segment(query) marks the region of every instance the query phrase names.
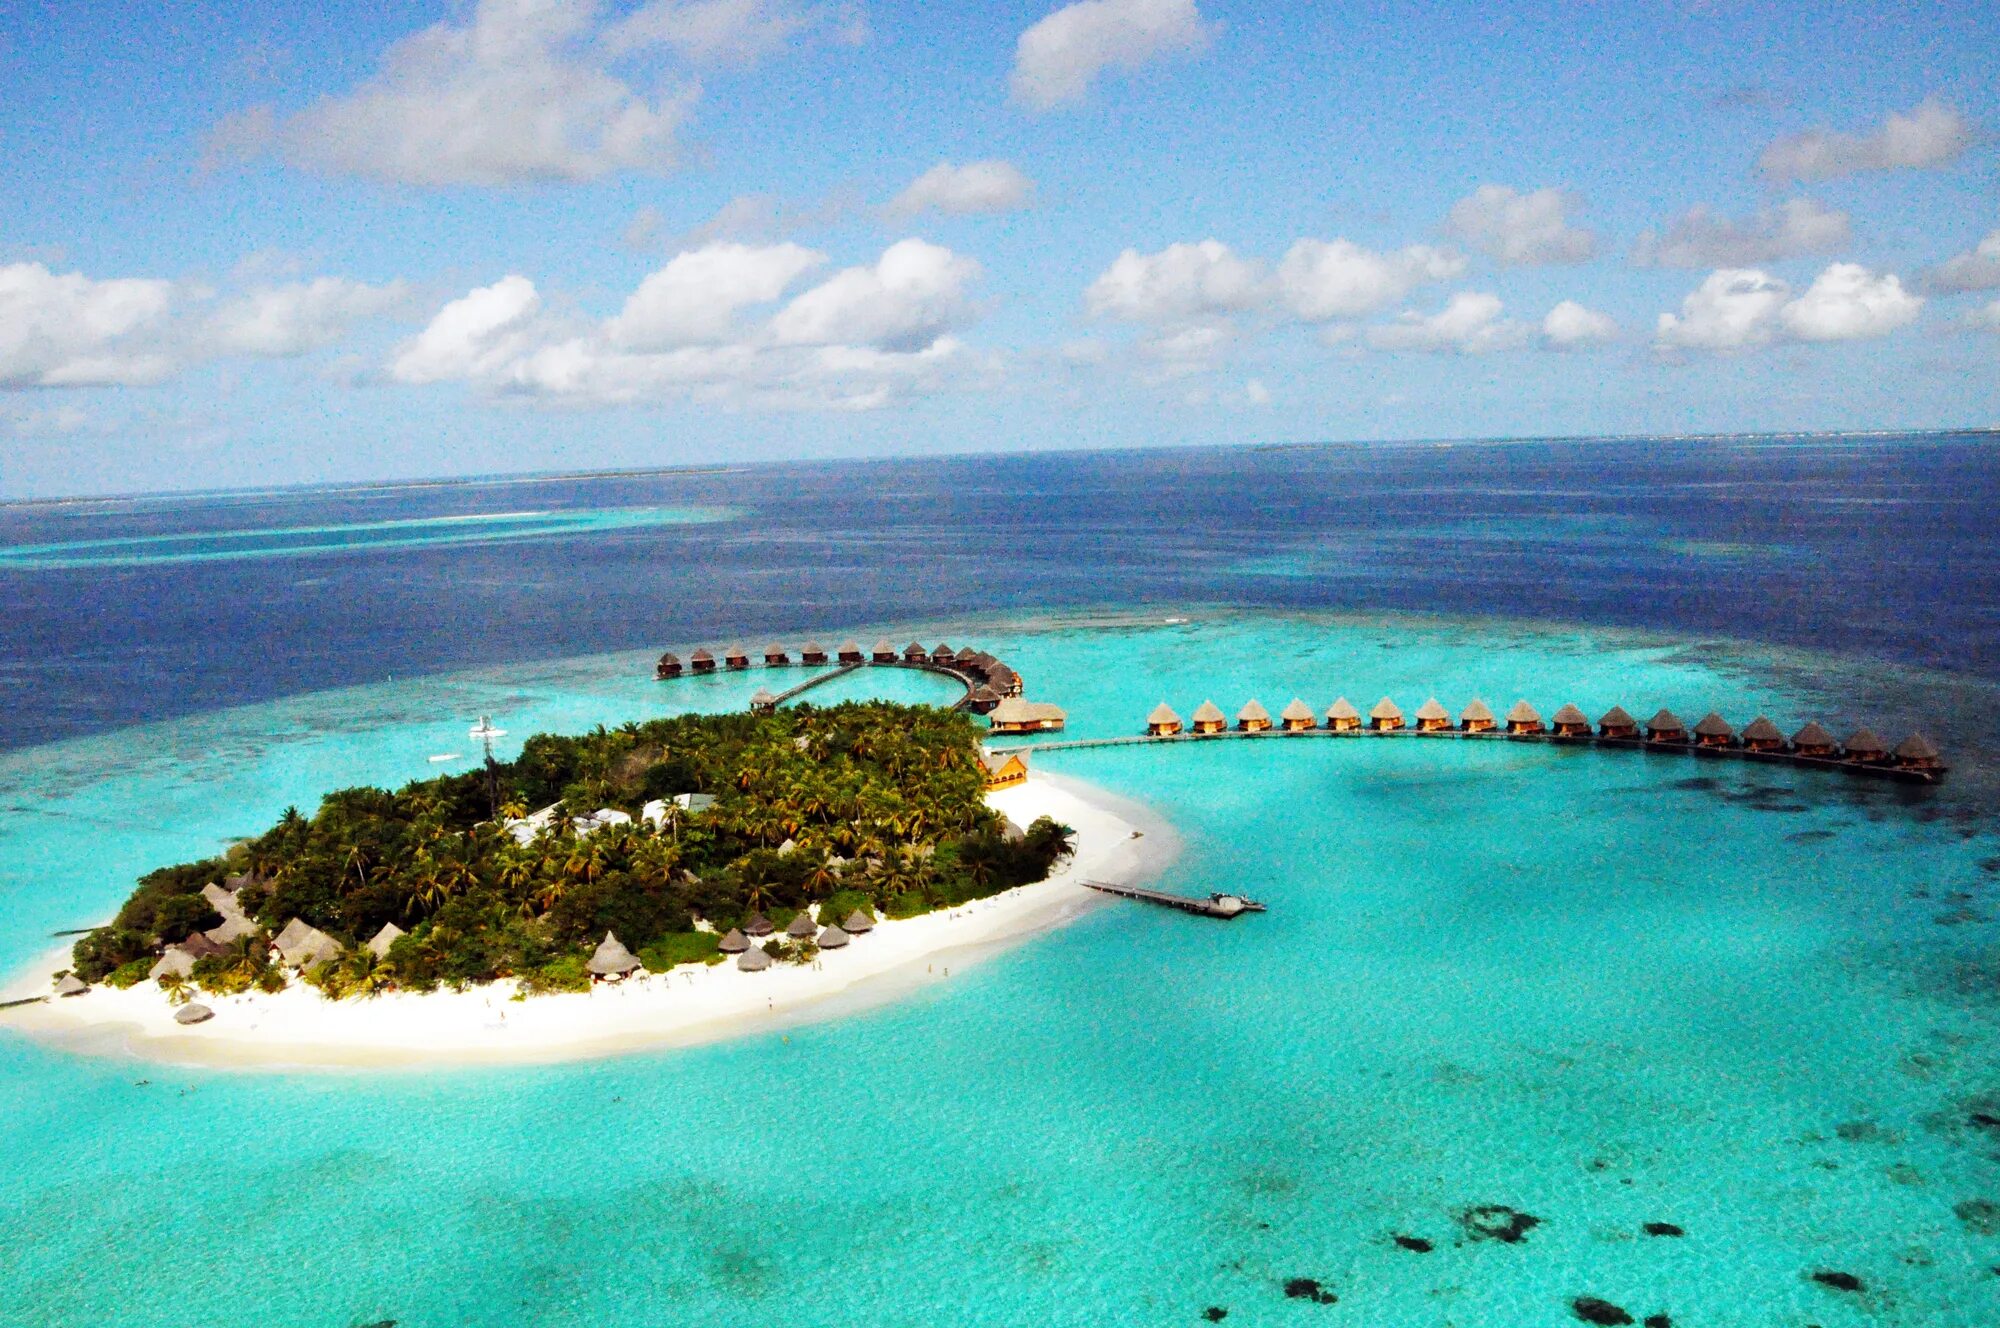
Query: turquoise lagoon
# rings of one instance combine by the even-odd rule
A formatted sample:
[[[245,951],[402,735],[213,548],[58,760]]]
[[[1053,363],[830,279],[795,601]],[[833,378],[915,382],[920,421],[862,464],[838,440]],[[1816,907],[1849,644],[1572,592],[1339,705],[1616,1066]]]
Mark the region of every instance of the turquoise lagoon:
[[[1233,1324],[1560,1325],[1583,1294],[1680,1325],[2000,1324],[2000,1100],[2000,974],[1990,913],[1999,854],[1966,781],[1934,794],[1811,773],[1630,753],[1462,743],[1273,741],[1046,752],[1037,767],[1086,780],[1157,810],[1185,841],[1168,888],[1247,890],[1272,910],[1228,925],[1113,904],[888,1006],[732,1043],[558,1066],[372,1074],[201,1071],[45,1049],[0,1032],[0,1323],[121,1325],[1196,1324],[1214,1306]],[[16,970],[48,945],[47,932],[103,917],[144,867],[205,852],[338,784],[426,777],[483,713],[519,737],[677,710],[742,706],[765,672],[656,683],[630,653],[326,693],[0,756],[0,955]],[[1594,630],[1193,611],[1191,623],[1111,619],[887,629],[992,647],[1071,713],[1071,737],[1129,733],[1152,705],[1376,699],[1559,703],[1844,719],[1809,662]],[[948,698],[940,679],[882,669],[820,692]],[[1496,1205],[1537,1218],[1518,1242],[1483,1237],[1467,1211]],[[1297,1278],[1316,1279],[1335,1303],[1285,1294]],[[1815,1283],[1813,1272],[1852,1273],[1858,1293]]]

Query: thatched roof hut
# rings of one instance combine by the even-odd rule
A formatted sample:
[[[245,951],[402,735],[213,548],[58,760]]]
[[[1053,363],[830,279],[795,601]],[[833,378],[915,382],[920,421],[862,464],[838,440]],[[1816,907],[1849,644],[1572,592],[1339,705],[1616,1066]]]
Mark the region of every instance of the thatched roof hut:
[[[742,930],[749,936],[759,938],[769,936],[775,930],[772,923],[762,912],[758,911],[752,913],[748,919],[744,922]]]
[[[191,932],[180,944],[180,948],[185,949],[196,961],[225,953],[225,947],[210,940],[208,936],[201,932]]]
[[[979,652],[970,646],[964,646],[959,649],[954,657],[954,664],[961,666],[968,666],[974,664],[977,660]]]
[[[623,977],[642,967],[639,960],[618,939],[613,932],[608,931],[586,965],[587,971],[596,976],[610,978]]]
[[[1832,733],[1817,721],[1809,721],[1792,736],[1791,742],[1794,750],[1799,755],[1818,757],[1830,757],[1835,754],[1838,744]]]
[[[1282,728],[1287,731],[1304,731],[1314,729],[1317,725],[1316,718],[1311,708],[1304,703],[1301,698],[1294,697],[1282,710],[1279,717]]]
[[[342,951],[338,943],[318,929],[295,917],[289,921],[272,943],[284,966],[305,970],[339,957]]]
[[[843,643],[837,648],[836,657],[839,663],[845,664],[865,662],[867,656],[856,642],[848,641]]]
[[[1532,734],[1544,732],[1545,725],[1539,713],[1524,699],[1517,702],[1507,713],[1505,720],[1506,731],[1510,733],[1523,734]]]
[[[725,954],[739,954],[749,949],[752,944],[741,930],[732,927],[718,942],[718,950]]]
[[[789,665],[790,661],[789,655],[785,647],[779,644],[773,644],[766,647],[763,653],[764,662],[767,667]]]
[[[787,936],[794,939],[802,939],[809,938],[815,934],[816,926],[811,914],[811,909],[807,907],[800,910],[791,920],[785,930]]]
[[[1430,697],[1415,711],[1416,729],[1421,732],[1447,731],[1451,726],[1450,714],[1435,697]]]
[[[1767,716],[1758,715],[1745,728],[1741,736],[1742,746],[1751,751],[1783,751],[1785,744],[1784,734]]]
[[[931,663],[948,666],[955,664],[956,652],[947,644],[941,643],[931,650]]]
[[[808,641],[801,649],[800,655],[801,663],[805,665],[825,665],[828,661],[828,653],[824,646],[815,641]]]
[[[845,930],[836,925],[829,925],[819,933],[817,942],[818,948],[825,950],[843,948],[849,944],[851,938]]]
[[[728,647],[724,654],[724,663],[726,668],[734,670],[748,669],[750,661],[750,655],[746,648],[739,644]]]
[[[840,926],[849,936],[866,934],[874,929],[875,921],[866,912],[856,908]]]
[[[379,959],[386,957],[394,943],[406,933],[392,922],[388,922],[366,943],[366,948]]]
[[[1732,744],[1734,736],[1733,728],[1716,712],[1710,711],[1693,728],[1696,744],[1700,746],[1725,747]]]
[[[1152,710],[1147,719],[1147,731],[1150,736],[1168,736],[1179,734],[1183,727],[1181,718],[1164,700]]]
[[[1066,713],[1061,707],[1045,702],[1030,702],[1017,697],[1006,697],[997,703],[988,716],[992,731],[998,733],[1059,731],[1066,725]]]
[[[1598,732],[1601,737],[1616,739],[1635,739],[1639,733],[1639,723],[1621,706],[1614,705],[1598,721]]]
[[[885,638],[877,641],[872,648],[871,654],[874,663],[893,663],[897,661],[898,655],[893,643]]]
[[[749,708],[753,714],[769,714],[775,711],[777,704],[778,697],[766,687],[760,687],[752,696],[749,703]]]
[[[180,1007],[174,1015],[175,1022],[180,1025],[189,1026],[205,1022],[215,1017],[212,1009],[202,1004],[192,1002]]]
[[[1371,727],[1377,731],[1389,731],[1402,729],[1405,725],[1403,713],[1390,697],[1384,696],[1371,709],[1369,717]]]
[[[930,651],[919,642],[914,641],[906,645],[902,653],[905,662],[920,663],[925,663],[929,661]]]
[[[1340,732],[1355,731],[1361,727],[1361,717],[1357,708],[1343,696],[1329,706],[1326,715],[1329,729]]]
[[[697,648],[690,656],[690,668],[695,673],[703,673],[714,672],[716,665],[715,656],[705,648]]]
[[[1579,737],[1590,736],[1592,732],[1592,725],[1583,711],[1573,703],[1564,703],[1551,718],[1551,724],[1555,733],[1560,736]]]
[[[162,977],[170,974],[183,978],[191,977],[196,958],[182,947],[173,946],[167,948],[148,972],[148,978],[156,982]]]
[[[1679,743],[1687,740],[1687,734],[1685,726],[1671,710],[1662,707],[1647,724],[1647,736],[1650,741]]]
[[[1912,734],[1894,749],[1892,755],[1898,765],[1915,769],[1935,769],[1941,764],[1940,752],[1928,738],[1921,734]]]
[[[982,684],[971,689],[968,704],[975,713],[988,714],[1000,704],[1004,698],[990,686]]]
[[[736,966],[739,970],[749,972],[760,972],[769,969],[773,962],[771,956],[764,949],[754,947],[737,956]]]
[[[1497,727],[1497,721],[1492,709],[1482,700],[1474,699],[1465,706],[1460,715],[1460,726],[1463,731],[1469,733],[1493,732]]]
[[[1206,700],[1193,712],[1192,719],[1193,731],[1198,734],[1223,732],[1227,725],[1227,719],[1221,710],[1210,700]]]
[[[1237,718],[1237,729],[1246,732],[1262,732],[1270,730],[1272,726],[1271,716],[1258,700],[1253,698],[1240,709]]]
[[[656,665],[656,679],[664,680],[680,676],[683,671],[683,664],[677,655],[671,652],[666,652],[661,655]]]
[[[57,997],[62,998],[77,996],[86,993],[90,986],[73,973],[68,973],[55,983],[54,993]]]

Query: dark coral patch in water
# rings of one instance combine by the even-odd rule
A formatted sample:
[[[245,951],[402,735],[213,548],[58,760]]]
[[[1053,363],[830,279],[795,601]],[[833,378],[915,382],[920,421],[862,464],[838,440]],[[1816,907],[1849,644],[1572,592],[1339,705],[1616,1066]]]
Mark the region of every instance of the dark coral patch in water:
[[[1961,1202],[1954,1206],[1953,1212],[1967,1228],[1977,1234],[1984,1236],[2000,1235],[2000,1204],[1984,1199],[1974,1199]]]
[[[1324,1287],[1317,1279],[1296,1277],[1286,1281],[1284,1285],[1284,1293],[1288,1298],[1308,1300],[1316,1304],[1335,1304],[1338,1298],[1335,1293]]]
[[[1862,1281],[1853,1274],[1830,1270],[1820,1270],[1810,1274],[1811,1280],[1821,1285],[1844,1292],[1859,1293],[1864,1289]]]
[[[1431,1253],[1434,1247],[1430,1240],[1420,1237],[1403,1234],[1395,1234],[1391,1237],[1396,1245],[1405,1250],[1418,1253]]]
[[[1228,1310],[1220,1306],[1210,1306],[1205,1309],[1202,1316],[1207,1322],[1218,1323],[1227,1318]]]
[[[1456,1218],[1472,1240],[1496,1240],[1510,1244],[1520,1243],[1528,1232],[1540,1224],[1540,1218],[1504,1205],[1482,1205],[1462,1210]]]
[[[1643,1328],[1672,1328],[1671,1317],[1664,1313],[1647,1316],[1643,1321]]]
[[[1642,1228],[1646,1235],[1656,1237],[1680,1237],[1685,1235],[1684,1229],[1676,1224],[1656,1221],[1644,1223]]]
[[[1572,1310],[1577,1318],[1587,1323],[1615,1328],[1621,1325],[1630,1325],[1634,1323],[1632,1316],[1622,1308],[1608,1301],[1592,1296],[1580,1296],[1572,1301]]]

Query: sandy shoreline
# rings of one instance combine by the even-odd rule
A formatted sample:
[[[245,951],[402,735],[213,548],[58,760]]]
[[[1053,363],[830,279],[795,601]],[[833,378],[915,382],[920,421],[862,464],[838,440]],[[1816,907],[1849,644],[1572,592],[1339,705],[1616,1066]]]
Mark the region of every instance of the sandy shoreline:
[[[298,982],[280,993],[196,998],[216,1012],[210,1022],[182,1027],[159,987],[147,981],[125,991],[96,986],[83,995],[0,1012],[0,1027],[83,1053],[242,1068],[435,1067],[570,1060],[743,1036],[868,1008],[967,968],[985,957],[1083,914],[1105,899],[1079,884],[1084,878],[1136,883],[1163,871],[1180,847],[1170,827],[1146,810],[1078,781],[1036,774],[1024,785],[988,794],[988,803],[1023,826],[1046,814],[1076,829],[1076,856],[1048,880],[940,913],[889,923],[805,967],[779,965],[763,973],[742,973],[731,963],[651,975],[580,994],[541,996],[518,1002],[508,981],[460,993],[400,994],[332,1002]],[[50,973],[68,965],[66,946],[37,961],[0,999],[47,994]]]

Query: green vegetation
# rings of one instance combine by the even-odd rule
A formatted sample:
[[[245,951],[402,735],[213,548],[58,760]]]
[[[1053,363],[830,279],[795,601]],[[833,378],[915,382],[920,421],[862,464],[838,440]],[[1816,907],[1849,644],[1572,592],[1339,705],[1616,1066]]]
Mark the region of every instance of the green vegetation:
[[[866,702],[757,715],[680,716],[572,737],[536,735],[515,761],[482,770],[416,782],[394,792],[365,787],[331,793],[310,818],[290,808],[272,829],[214,859],[149,872],[112,923],[79,940],[73,956],[84,980],[126,979],[166,947],[223,920],[200,891],[213,881],[238,883],[237,906],[268,934],[296,918],[330,935],[344,953],[312,968],[307,979],[331,997],[519,978],[527,991],[575,990],[588,985],[585,959],[611,930],[652,970],[719,959],[715,935],[760,909],[779,924],[804,907],[833,922],[857,908],[903,918],[1040,880],[1068,847],[1069,830],[1045,819],[1012,838],[984,802],[978,728],[963,715],[930,707]],[[283,985],[265,935],[243,937],[194,964],[193,985],[215,993]],[[364,944],[388,923],[406,931],[379,959]],[[670,799],[687,792],[714,796],[705,810],[678,814]],[[649,825],[643,808],[662,799],[669,815]],[[589,819],[606,808],[634,819],[606,824]]]

